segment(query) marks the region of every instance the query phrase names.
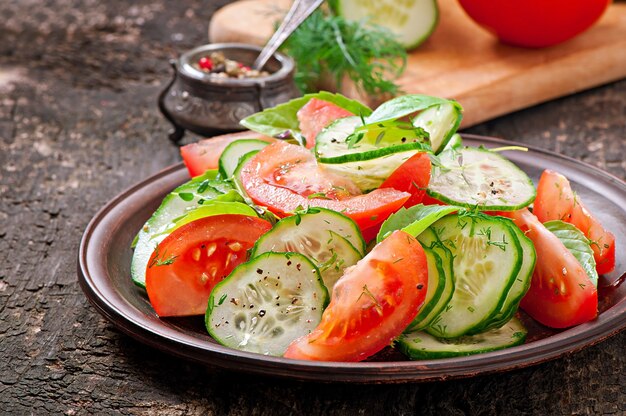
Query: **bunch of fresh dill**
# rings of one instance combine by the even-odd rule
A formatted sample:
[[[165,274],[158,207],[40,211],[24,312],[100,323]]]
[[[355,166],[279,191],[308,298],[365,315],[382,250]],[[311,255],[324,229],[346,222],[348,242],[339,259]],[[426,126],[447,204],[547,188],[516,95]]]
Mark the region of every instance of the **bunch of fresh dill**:
[[[349,78],[356,86],[359,92],[372,96],[397,95],[399,88],[394,81],[404,70],[407,58],[406,51],[388,30],[364,21],[348,21],[342,17],[318,10],[311,15],[289,38],[283,46],[283,51],[293,58],[297,64],[295,80],[302,93],[317,91],[324,77],[330,76],[336,88],[340,89],[344,79]]]

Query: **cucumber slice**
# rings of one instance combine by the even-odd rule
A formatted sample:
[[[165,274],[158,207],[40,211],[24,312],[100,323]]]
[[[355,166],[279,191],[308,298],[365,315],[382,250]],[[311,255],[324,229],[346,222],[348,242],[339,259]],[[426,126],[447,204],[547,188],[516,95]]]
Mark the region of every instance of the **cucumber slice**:
[[[429,242],[428,248],[439,256],[442,262],[442,268],[444,280],[444,284],[443,289],[438,301],[428,313],[419,320],[414,320],[408,329],[415,330],[422,330],[429,326],[433,321],[447,306],[454,292],[455,284],[455,280],[453,270],[453,258],[452,254],[438,239],[433,230],[429,227],[420,234],[417,238],[420,243]]]
[[[417,315],[409,326],[409,329],[413,328],[421,324],[426,317],[431,313],[433,309],[438,303],[444,290],[446,283],[446,278],[441,257],[434,251],[427,247],[423,247],[425,252],[428,266],[428,276],[427,293],[423,305]]]
[[[511,229],[515,232],[522,249],[522,263],[517,276],[515,279],[499,312],[492,317],[485,325],[484,330],[501,327],[506,323],[514,316],[518,309],[520,301],[529,289],[536,261],[536,252],[533,242],[515,225],[511,223]]]
[[[437,153],[444,148],[456,131],[459,126],[462,119],[462,113],[460,107],[449,102],[432,106],[419,113],[412,121],[413,126],[423,129],[429,133],[430,144],[433,152]]]
[[[202,205],[200,202],[214,199],[224,194],[223,190],[233,190],[232,186],[214,178],[215,174],[210,172],[193,179],[178,187],[166,196],[159,207],[148,220],[137,235],[131,266],[131,277],[134,283],[140,287],[145,288],[145,273],[147,265],[156,245],[161,242],[169,233],[165,231],[174,224],[173,222]]]
[[[522,262],[522,249],[508,219],[478,214],[453,214],[439,220],[431,226],[435,235],[420,235],[420,242],[424,245],[429,246],[441,243],[451,251],[453,258],[453,272],[455,279],[455,289],[451,299],[442,313],[437,316],[426,330],[429,334],[442,338],[451,338],[478,333],[488,319],[499,311],[505,300],[512,285],[520,270]]]
[[[526,174],[511,162],[500,155],[485,148],[476,148],[466,147],[462,149],[445,151],[438,155],[440,163],[434,164],[427,192],[430,196],[446,203],[472,208],[477,207],[482,210],[489,211],[506,211],[517,210],[527,206],[532,203],[536,195],[536,191],[532,181]]]
[[[319,324],[324,309],[328,302],[328,293],[322,282],[319,270],[309,259],[299,253],[265,253],[235,268],[231,274],[214,288],[209,299],[205,320],[206,327],[210,335],[220,344],[240,350],[275,356],[281,356],[292,341],[311,332]]]
[[[333,0],[332,4],[337,14],[351,20],[361,21],[368,18],[372,23],[385,27],[395,35],[400,43],[407,49],[415,48],[424,42],[434,30],[438,21],[438,9],[436,0],[419,0],[407,2],[383,1],[376,2],[360,0]]]
[[[424,130],[418,129],[406,123],[391,121],[379,124],[369,125],[367,130],[356,132],[357,128],[363,126],[363,120],[358,117],[347,117],[336,120],[320,132],[316,138],[315,153],[319,162],[326,164],[344,164],[342,163],[378,159],[384,156],[401,152],[412,151],[411,155],[418,150],[426,149],[425,144],[428,135]]]
[[[493,329],[479,334],[452,339],[441,339],[420,331],[414,331],[402,334],[396,342],[397,349],[413,360],[444,358],[484,353],[520,345],[525,342],[527,331],[521,322],[517,318],[513,318],[500,328]]]
[[[325,284],[328,289],[332,289],[335,283],[343,274],[344,269],[357,263],[363,255],[365,244],[357,227],[352,220],[335,211],[319,208],[311,208],[308,212],[284,218],[258,240],[251,252],[251,257],[267,252],[297,252],[305,255],[314,261],[319,268]],[[355,248],[352,242],[358,245],[359,249]]]
[[[242,156],[252,151],[258,151],[270,144],[266,141],[255,139],[242,139],[233,142],[226,146],[219,159],[219,171],[222,178],[230,178],[234,173]]]
[[[456,149],[461,149],[463,146],[462,140],[462,136],[460,134],[456,133],[451,136],[451,137],[447,143],[446,143],[441,151],[444,151]]]

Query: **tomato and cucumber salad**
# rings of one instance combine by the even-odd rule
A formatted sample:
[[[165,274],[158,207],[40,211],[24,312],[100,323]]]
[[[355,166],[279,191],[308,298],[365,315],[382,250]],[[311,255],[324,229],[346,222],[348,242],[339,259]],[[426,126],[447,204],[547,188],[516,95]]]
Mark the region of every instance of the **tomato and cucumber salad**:
[[[251,116],[241,122],[253,131],[218,137],[182,147],[181,153],[192,179],[169,194],[140,231],[133,245],[132,280],[143,288],[158,317],[203,316],[208,333],[220,344],[244,351],[301,360],[362,361],[391,345],[413,360],[483,353],[524,343],[527,334],[519,314],[519,308],[543,325],[562,329],[594,319],[598,314],[597,276],[615,268],[615,238],[591,214],[563,176],[546,170],[537,187],[524,172],[493,149],[465,147],[457,131],[463,111],[455,101],[420,95],[398,96],[374,110],[340,95],[323,92],[308,95]]]

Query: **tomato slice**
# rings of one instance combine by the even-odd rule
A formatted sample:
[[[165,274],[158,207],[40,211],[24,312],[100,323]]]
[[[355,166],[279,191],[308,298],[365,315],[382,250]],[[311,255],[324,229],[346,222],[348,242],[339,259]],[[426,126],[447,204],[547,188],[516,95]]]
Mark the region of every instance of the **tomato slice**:
[[[407,208],[421,203],[424,198],[430,179],[431,171],[431,163],[428,154],[424,152],[418,152],[397,168],[383,183],[379,188],[393,188],[402,191],[410,192],[411,196],[403,206]]]
[[[202,218],[184,225],[174,231],[159,244],[149,260],[146,272],[146,288],[149,299],[159,317],[200,315],[205,313],[209,296],[213,287],[232,271],[238,265],[246,260],[247,252],[261,235],[270,229],[271,225],[268,221],[255,217],[232,214],[226,214]]]
[[[390,344],[393,339],[402,333],[417,314],[425,299],[428,278],[426,258],[420,243],[404,231],[395,231],[378,245],[364,258],[354,266],[350,267],[334,286],[330,304],[324,312],[320,323],[316,329],[309,334],[293,341],[283,355],[288,358],[307,360],[334,361],[360,361],[374,354]]]
[[[555,328],[566,328],[592,320],[597,316],[598,297],[596,288],[578,261],[552,232],[546,229],[543,225],[527,208],[517,211],[500,213],[513,219],[517,226],[533,241],[537,254],[537,259],[529,290],[522,300],[520,305],[529,315],[544,325]]]
[[[588,239],[592,242],[591,247],[594,253],[594,257],[598,274],[610,273],[615,267],[615,238],[612,233],[604,229],[600,222],[587,210],[578,196],[574,194],[567,178],[556,172],[546,169],[541,176],[537,188],[537,195],[534,205],[533,212],[541,222],[545,222],[558,219],[572,224],[582,231]]]
[[[312,98],[297,112],[297,116],[302,134],[306,138],[306,148],[313,148],[315,144],[315,139],[322,129],[337,119],[355,115],[350,112],[332,103],[322,100],[316,98]]]
[[[411,194],[391,188],[378,189],[366,194],[361,194],[355,184],[348,179],[329,172],[317,164],[314,155],[303,147],[282,142],[276,142],[264,148],[251,159],[241,171],[240,177],[244,190],[256,204],[267,207],[275,214],[282,217],[290,215],[300,207],[318,206],[341,212],[353,219],[362,230],[377,225],[402,206]]]
[[[276,139],[274,139],[256,132],[247,131],[236,133],[217,136],[197,142],[188,144],[180,148],[181,155],[191,177],[199,176],[209,169],[217,169],[219,160],[222,153],[226,146],[234,141],[242,139],[253,139],[264,140],[270,142]]]

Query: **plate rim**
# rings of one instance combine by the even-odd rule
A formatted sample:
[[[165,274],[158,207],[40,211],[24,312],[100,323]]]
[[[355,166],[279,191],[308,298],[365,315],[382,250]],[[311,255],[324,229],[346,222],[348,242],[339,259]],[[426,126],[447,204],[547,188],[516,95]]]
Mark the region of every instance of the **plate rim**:
[[[112,285],[107,276],[93,276],[93,259],[89,257],[90,244],[96,232],[104,233],[98,227],[116,207],[139,190],[144,189],[161,179],[184,169],[184,164],[180,162],[163,169],[117,194],[95,213],[83,232],[78,249],[77,273],[80,286],[90,302],[100,314],[127,335],[164,352],[183,358],[222,368],[277,377],[320,382],[385,383],[419,382],[472,377],[517,369],[535,365],[578,351],[601,342],[626,328],[626,296],[590,322],[570,328],[551,336],[512,348],[469,356],[415,361],[391,361],[351,363],[302,361],[261,355],[232,349],[183,334],[161,321],[157,321],[157,328],[145,322],[146,314],[135,308],[136,312],[144,317],[144,323],[130,315],[105,293]],[[490,144],[525,147],[530,151],[575,164],[616,185],[626,193],[626,182],[613,175],[585,162],[548,150],[517,142],[486,136],[462,133],[463,138]]]

